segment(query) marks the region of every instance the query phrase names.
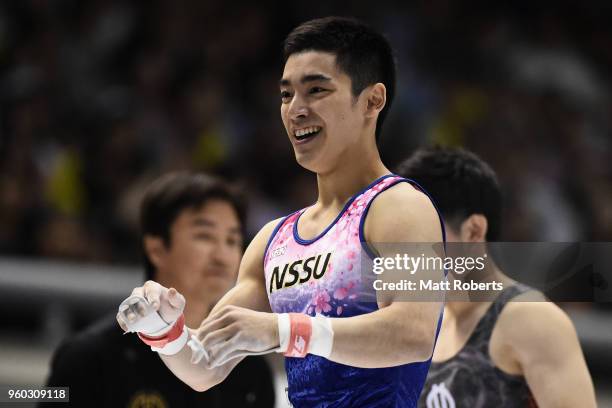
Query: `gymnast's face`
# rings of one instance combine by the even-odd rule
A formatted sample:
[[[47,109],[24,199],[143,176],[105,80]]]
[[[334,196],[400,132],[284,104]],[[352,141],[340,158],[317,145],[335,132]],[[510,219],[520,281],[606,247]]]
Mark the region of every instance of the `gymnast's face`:
[[[341,161],[356,143],[360,142],[362,130],[364,126],[363,101],[361,97],[354,98],[352,94],[350,77],[337,67],[335,54],[316,51],[306,51],[289,56],[280,83],[281,109],[281,116],[286,130],[295,152],[297,163],[309,170],[322,174],[332,171]]]
[[[232,205],[223,200],[213,199],[206,202],[199,208],[189,208],[181,211],[170,228],[170,241],[167,245],[159,240],[157,245],[147,247],[149,257],[156,267],[156,281],[167,287],[174,287],[186,297],[188,304],[190,297],[195,296],[215,302],[227,292],[235,283],[242,254],[242,237],[240,221]]]

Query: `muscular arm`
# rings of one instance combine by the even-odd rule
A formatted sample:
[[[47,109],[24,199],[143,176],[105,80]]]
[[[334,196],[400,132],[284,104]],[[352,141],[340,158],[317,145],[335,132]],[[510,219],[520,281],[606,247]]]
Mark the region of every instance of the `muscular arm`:
[[[525,377],[531,391],[539,407],[545,408],[584,407],[596,407],[594,388],[573,324],[567,315],[551,302],[515,302],[506,306],[499,319],[500,333],[505,341],[520,370]]]
[[[263,270],[263,254],[268,240],[278,220],[274,220],[263,227],[251,242],[246,250],[241,262],[237,283],[217,304],[210,315],[218,314],[225,307],[232,305],[258,311],[270,311],[265,289]],[[243,358],[236,358],[218,367],[209,367],[204,359],[197,364],[191,363],[192,354],[189,347],[185,346],[179,353],[171,356],[159,354],[167,367],[181,380],[196,390],[204,391],[223,381]],[[197,334],[197,329],[189,329],[192,334]]]
[[[330,359],[336,362],[353,366],[369,368],[392,366],[426,360],[431,356],[438,319],[443,303],[432,298],[421,302],[409,301],[405,292],[398,295],[392,295],[386,299],[379,299],[379,310],[371,313],[349,318],[333,319],[334,341],[332,353]],[[365,239],[383,257],[395,257],[398,251],[411,248],[397,243],[433,243],[442,241],[441,227],[438,216],[430,200],[422,193],[405,183],[401,183],[382,193],[373,201],[365,223]],[[417,271],[415,275],[419,279],[443,279],[443,271]],[[399,277],[405,277],[405,270],[394,273]],[[435,254],[431,251],[424,256]]]

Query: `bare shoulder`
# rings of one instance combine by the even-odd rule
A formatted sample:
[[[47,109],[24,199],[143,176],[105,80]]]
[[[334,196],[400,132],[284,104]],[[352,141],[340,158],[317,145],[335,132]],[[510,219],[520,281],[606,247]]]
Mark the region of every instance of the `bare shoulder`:
[[[409,182],[399,182],[380,193],[376,201],[381,201],[401,199],[408,200],[412,199],[419,200],[423,198],[427,201],[429,201],[428,197],[421,191],[416,188]]]
[[[278,225],[285,217],[281,217],[268,222],[264,225],[255,236],[251,242],[251,244],[255,243],[259,246],[263,245],[264,250],[275,229]]]
[[[437,242],[442,240],[440,221],[435,208],[428,196],[415,188],[410,183],[401,182],[380,193],[372,203],[365,222],[366,240],[370,242]]]
[[[495,329],[505,341],[511,343],[514,349],[538,350],[548,347],[551,341],[560,342],[567,340],[574,340],[577,336],[572,321],[564,311],[552,302],[544,301],[526,301],[530,293],[525,293],[506,305],[499,317]]]

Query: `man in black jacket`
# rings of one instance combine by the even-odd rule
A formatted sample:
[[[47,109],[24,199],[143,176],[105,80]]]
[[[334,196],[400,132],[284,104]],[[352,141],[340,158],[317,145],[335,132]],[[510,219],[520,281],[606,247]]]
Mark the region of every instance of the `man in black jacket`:
[[[216,303],[235,283],[242,252],[243,228],[245,224],[245,209],[242,199],[222,181],[201,174],[171,173],[154,182],[147,191],[141,206],[141,222],[143,246],[147,278],[177,289],[188,299],[188,305],[184,312],[186,325],[197,327]],[[193,407],[254,407],[269,408],[274,406],[274,392],[271,372],[262,357],[250,357],[241,362],[225,382],[203,393],[194,391],[171,373],[156,353],[143,346],[137,336],[123,336],[113,314],[64,342],[54,354],[48,386],[70,386],[70,407],[117,407],[140,408]]]

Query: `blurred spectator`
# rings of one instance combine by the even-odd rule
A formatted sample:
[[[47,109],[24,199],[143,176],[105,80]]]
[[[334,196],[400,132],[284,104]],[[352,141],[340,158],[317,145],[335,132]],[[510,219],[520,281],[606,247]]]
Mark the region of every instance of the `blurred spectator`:
[[[144,252],[146,278],[176,289],[186,297],[185,324],[190,327],[198,327],[217,302],[235,283],[242,254],[244,224],[246,211],[242,198],[222,182],[204,175],[181,172],[163,176],[149,187],[142,201],[141,215],[142,244]],[[124,335],[113,314],[97,322],[87,329],[63,342],[54,354],[48,386],[70,386],[70,406],[75,407],[207,407],[248,407],[273,408],[275,398],[271,372],[263,357],[248,357],[242,361],[223,383],[205,392],[196,392],[172,374],[159,357],[134,334]],[[78,224],[62,225],[60,220],[60,226],[52,231],[58,238],[64,238],[65,231],[72,231]],[[56,249],[58,254],[64,254],[65,247],[80,248],[79,244],[69,240]]]

